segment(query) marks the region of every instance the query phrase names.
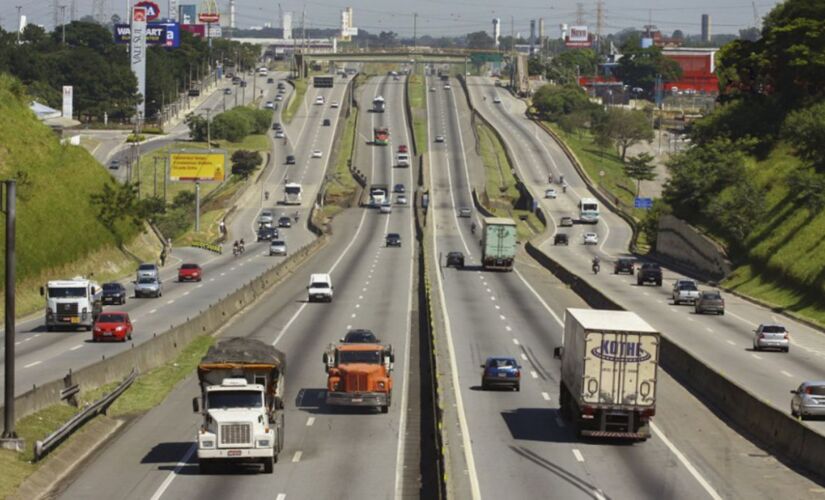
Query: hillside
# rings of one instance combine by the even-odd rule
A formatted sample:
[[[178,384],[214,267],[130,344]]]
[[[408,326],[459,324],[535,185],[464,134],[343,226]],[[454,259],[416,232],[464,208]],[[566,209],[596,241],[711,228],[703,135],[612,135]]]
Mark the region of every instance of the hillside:
[[[18,178],[17,229],[17,254],[18,314],[30,313],[41,306],[37,290],[46,279],[91,272],[100,280],[123,274],[133,265],[133,261],[117,248],[114,236],[97,218],[90,196],[100,191],[110,175],[84,148],[60,144],[57,136],[28,109],[28,100],[20,83],[8,75],[0,74],[0,179]],[[138,237],[138,229],[127,229],[126,235],[131,247],[142,257],[153,254],[148,241]],[[5,216],[0,221],[0,240],[5,241]],[[5,280],[4,268],[0,265],[0,288]],[[3,244],[0,253],[4,258],[5,248]]]

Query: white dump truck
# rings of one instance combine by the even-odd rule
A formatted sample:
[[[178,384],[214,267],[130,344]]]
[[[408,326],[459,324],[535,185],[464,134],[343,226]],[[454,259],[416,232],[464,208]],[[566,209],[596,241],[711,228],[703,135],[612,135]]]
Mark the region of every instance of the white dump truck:
[[[40,294],[46,298],[45,324],[48,332],[60,327],[81,328],[91,331],[95,320],[102,311],[102,289],[96,282],[80,276],[67,280],[57,280],[49,281],[46,286],[40,288]]]
[[[272,473],[276,461],[284,443],[284,406],[283,402],[285,355],[273,347],[258,340],[242,338],[230,338],[211,347],[198,366],[201,396],[193,399],[193,411],[202,415],[203,421],[197,436],[199,471],[207,474],[217,470],[222,466],[237,463],[261,463],[265,473]]]
[[[563,347],[555,348],[554,355],[561,358],[560,411],[562,417],[572,422],[580,436],[645,440],[650,436],[650,419],[655,415],[657,376],[660,340],[660,334],[634,312],[570,308],[566,310]]]

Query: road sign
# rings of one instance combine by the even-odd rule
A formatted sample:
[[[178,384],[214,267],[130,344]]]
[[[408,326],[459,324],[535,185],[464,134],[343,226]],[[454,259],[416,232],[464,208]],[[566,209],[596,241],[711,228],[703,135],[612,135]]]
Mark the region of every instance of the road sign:
[[[224,181],[226,173],[225,166],[226,155],[224,151],[214,152],[193,153],[191,152],[174,152],[170,154],[170,169],[169,173],[171,181],[194,181],[207,182],[209,181],[220,182]]]
[[[161,45],[168,48],[178,48],[180,43],[180,25],[175,22],[154,22],[147,24],[145,36],[147,45]],[[115,43],[121,43],[126,44],[130,43],[131,35],[131,28],[129,24],[116,24],[114,28]]]
[[[156,19],[160,16],[160,9],[157,3],[150,1],[146,0],[135,4],[135,7],[143,7],[146,12],[146,20],[149,21]]]
[[[634,208],[645,209],[651,209],[653,205],[653,198],[648,198],[636,197],[634,201]]]

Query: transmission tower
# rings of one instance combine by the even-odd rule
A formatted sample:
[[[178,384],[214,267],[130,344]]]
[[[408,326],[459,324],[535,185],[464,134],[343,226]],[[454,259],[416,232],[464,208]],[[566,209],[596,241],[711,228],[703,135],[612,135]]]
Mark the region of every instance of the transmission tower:
[[[576,17],[576,22],[579,26],[580,25],[584,24],[584,4],[580,2],[578,4],[577,2]]]
[[[96,22],[101,25],[105,24],[108,20],[105,13],[106,7],[106,0],[93,0],[92,9],[92,15]]]
[[[753,3],[752,1],[752,6],[754,18],[754,27],[759,28],[761,28],[761,19],[759,15],[755,1]]]
[[[597,52],[600,52],[601,46],[602,34],[604,26],[604,14],[605,16],[604,1],[602,0],[597,0],[596,5],[596,44]]]
[[[53,0],[52,2],[53,14],[53,20],[54,26],[56,29],[58,25],[59,27],[60,21],[59,10],[59,5],[58,0]]]
[[[71,0],[70,7],[70,14],[69,16],[70,22],[74,22],[76,19],[76,0]]]

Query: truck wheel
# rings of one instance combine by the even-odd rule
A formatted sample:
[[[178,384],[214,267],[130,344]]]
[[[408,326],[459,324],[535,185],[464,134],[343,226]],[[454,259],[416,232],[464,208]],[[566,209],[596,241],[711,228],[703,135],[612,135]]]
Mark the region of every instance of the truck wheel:
[[[263,472],[266,474],[272,474],[274,469],[274,461],[275,461],[273,457],[269,457],[264,459],[263,466]]]
[[[520,384],[516,384],[514,387],[514,390],[517,392],[521,391],[520,390]]]
[[[382,414],[387,414],[389,409],[389,406],[387,405],[382,405],[380,409]]]
[[[199,461],[199,472],[202,474],[211,474],[213,473],[213,469],[212,465],[209,461],[204,459]]]

